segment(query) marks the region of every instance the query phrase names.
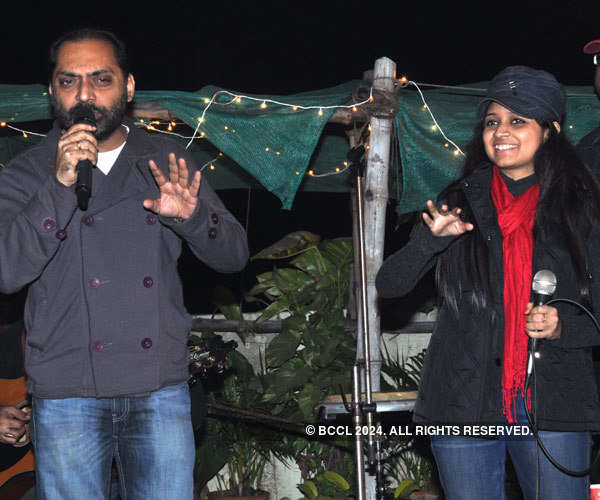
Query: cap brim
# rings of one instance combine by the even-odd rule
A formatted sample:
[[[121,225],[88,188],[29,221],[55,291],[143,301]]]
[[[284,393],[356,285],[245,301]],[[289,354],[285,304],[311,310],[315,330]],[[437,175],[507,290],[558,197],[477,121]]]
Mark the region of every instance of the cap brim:
[[[600,53],[600,40],[594,40],[589,42],[584,46],[583,51],[584,53],[589,54],[593,54]]]
[[[480,103],[478,109],[478,115],[479,119],[483,119],[485,116],[488,108],[491,103],[494,102],[504,107],[514,113],[520,116],[527,118],[531,118],[530,113],[525,110],[521,109],[517,109],[514,105],[510,105],[501,98],[495,97],[485,97]]]

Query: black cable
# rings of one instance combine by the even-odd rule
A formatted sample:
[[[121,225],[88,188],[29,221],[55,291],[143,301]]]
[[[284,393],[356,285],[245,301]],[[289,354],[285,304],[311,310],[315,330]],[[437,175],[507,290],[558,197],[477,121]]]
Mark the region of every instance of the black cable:
[[[533,434],[537,444],[544,454],[553,465],[562,472],[568,475],[576,477],[582,477],[590,474],[593,467],[600,457],[600,448],[590,466],[590,467],[582,471],[572,471],[561,465],[551,456],[550,452],[546,449],[539,436],[537,428],[536,388],[535,365],[535,353],[530,352],[529,357],[532,364],[532,370],[526,376],[524,391],[524,401],[525,411]],[[592,320],[598,332],[600,333],[600,325],[592,313],[582,305],[569,299],[553,299],[543,305],[549,305],[558,302],[563,302],[572,304],[582,309]],[[532,374],[534,379],[534,384],[532,397],[534,412],[534,416],[532,416],[527,405],[527,394],[531,380]],[[538,471],[538,494],[539,492],[539,469]]]

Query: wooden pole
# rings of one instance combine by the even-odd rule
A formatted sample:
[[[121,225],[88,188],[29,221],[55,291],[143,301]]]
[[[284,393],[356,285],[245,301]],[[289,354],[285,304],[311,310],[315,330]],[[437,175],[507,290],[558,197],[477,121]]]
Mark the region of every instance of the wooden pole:
[[[381,330],[380,325],[380,315],[377,304],[377,293],[375,287],[375,281],[376,275],[383,261],[386,210],[388,199],[388,178],[390,154],[391,134],[393,129],[394,111],[390,109],[386,114],[386,109],[370,120],[370,135],[366,176],[364,187],[365,213],[364,221],[365,225],[365,239],[367,274],[367,297],[372,391],[380,391],[381,360],[380,345]],[[391,60],[383,56],[375,62],[373,85],[374,89],[390,93],[394,91],[395,82],[396,64]],[[360,343],[358,347],[359,353],[361,349]]]

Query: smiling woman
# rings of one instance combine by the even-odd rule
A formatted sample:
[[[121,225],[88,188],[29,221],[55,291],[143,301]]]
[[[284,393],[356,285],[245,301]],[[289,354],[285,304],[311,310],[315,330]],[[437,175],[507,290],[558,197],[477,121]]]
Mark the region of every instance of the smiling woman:
[[[488,108],[484,121],[483,141],[488,158],[507,176],[515,181],[534,174],[534,155],[548,135],[535,120],[518,115],[500,104],[492,102]]]
[[[534,307],[530,300],[533,271],[549,269],[558,277],[557,296],[599,306],[600,285],[596,278],[600,256],[597,243],[600,218],[600,187],[579,159],[561,129],[566,101],[563,89],[552,75],[525,66],[508,67],[494,78],[479,108],[480,122],[468,147],[462,177],[443,191],[436,205],[430,200],[421,226],[408,244],[385,261],[377,277],[377,288],[382,298],[406,295],[435,263],[437,283],[442,300],[437,323],[427,353],[414,417],[417,422],[462,426],[466,435],[432,436],[432,447],[447,498],[504,498],[505,459],[507,451],[514,464],[525,498],[535,498],[537,470],[536,443],[532,436],[519,439],[483,439],[467,436],[468,424],[527,425],[526,406],[534,415],[542,442],[559,463],[581,472],[589,463],[590,431],[600,430],[600,409],[591,360],[591,346],[597,344],[599,337],[591,321],[565,305]],[[589,491],[587,478],[567,476],[539,453],[540,499],[588,499]],[[529,338],[539,339],[536,352],[534,393],[525,388]]]

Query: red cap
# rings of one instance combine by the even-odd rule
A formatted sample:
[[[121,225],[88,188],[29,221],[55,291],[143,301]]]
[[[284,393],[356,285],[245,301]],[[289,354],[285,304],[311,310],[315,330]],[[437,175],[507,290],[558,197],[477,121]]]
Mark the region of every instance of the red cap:
[[[583,51],[584,53],[589,54],[593,54],[600,53],[600,39],[598,40],[593,40],[589,42],[584,46]]]

